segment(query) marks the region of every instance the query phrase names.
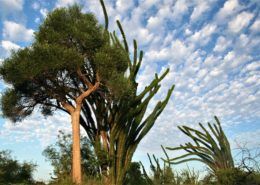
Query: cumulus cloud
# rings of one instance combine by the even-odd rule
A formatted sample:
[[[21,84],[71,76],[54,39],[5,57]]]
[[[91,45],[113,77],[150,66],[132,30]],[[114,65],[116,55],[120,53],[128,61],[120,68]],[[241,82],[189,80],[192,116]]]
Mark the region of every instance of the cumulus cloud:
[[[211,35],[215,32],[217,27],[215,26],[217,25],[212,24],[208,24],[205,26],[200,30],[195,32],[190,38],[191,41],[197,44],[204,45],[208,43],[211,38]]]
[[[34,30],[30,29],[27,29],[24,25],[16,23],[17,22],[8,21],[4,21],[3,26],[3,38],[11,41],[15,41],[19,42],[23,41],[28,42],[32,41],[33,37]]]
[[[199,19],[199,17],[203,15],[203,13],[204,13],[210,9],[210,1],[197,1],[197,5],[194,8],[192,13],[190,17],[191,21],[193,22]]]
[[[231,40],[229,40],[226,38],[222,36],[218,37],[216,44],[213,50],[213,51],[218,52],[222,52],[226,50],[231,44],[232,43]]]
[[[128,1],[127,3],[123,0],[117,0],[116,3],[116,8],[118,12],[123,13],[124,13],[134,6],[134,1]]]
[[[1,0],[0,5],[1,12],[0,15],[4,17],[9,15],[12,14],[16,13],[18,11],[22,11],[23,7],[23,5],[24,1],[22,0]]]
[[[172,9],[173,12],[172,15],[173,20],[182,20],[182,16],[186,14],[188,11],[188,7],[189,9],[190,5],[189,1],[183,0],[178,0],[180,1],[176,1],[176,2]]]
[[[216,19],[221,23],[221,22],[225,22],[225,19],[235,14],[241,7],[241,5],[240,5],[238,0],[229,0],[225,2],[223,6],[216,15]]]
[[[161,23],[161,19],[158,17],[151,17],[148,19],[148,23],[147,27],[150,29],[158,29]]]
[[[8,9],[18,10],[18,11],[22,10],[23,6],[23,0],[2,0],[1,3],[2,6]]]
[[[2,40],[0,44],[0,51],[1,57],[3,57],[4,58],[9,56],[12,50],[16,51],[17,50],[21,48],[20,46],[10,41],[6,40]]]
[[[40,4],[37,2],[33,2],[32,7],[34,10],[38,10],[40,8]]]
[[[254,14],[252,13],[247,12],[243,12],[239,14],[235,17],[235,18],[228,23],[229,30],[234,33],[236,33],[240,32],[243,28],[247,27],[254,16]]]
[[[246,145],[244,146],[250,149],[254,148],[255,149],[256,147],[260,147],[260,129],[256,129],[258,130],[243,132],[235,135],[234,140],[235,140],[234,147],[238,147],[238,144],[240,147]]]
[[[56,7],[65,7],[70,6],[76,3],[79,3],[81,1],[77,0],[58,0],[56,3]]]
[[[59,130],[61,130],[65,132],[66,133],[70,133],[71,129],[70,119],[68,115],[60,112],[56,112],[53,116],[46,118],[40,114],[40,112],[35,111],[31,116],[23,120],[22,122],[14,123],[8,120],[6,120],[1,129],[0,136],[0,137],[4,137],[7,139],[15,141],[19,143],[20,142],[28,141],[37,139],[44,148],[55,140]]]
[[[257,33],[259,33],[260,31],[260,21],[258,18],[252,25],[250,28],[251,31]]]
[[[42,18],[46,18],[47,14],[48,14],[48,10],[45,8],[41,8],[40,10],[40,14],[44,17]]]
[[[8,52],[10,52],[12,50],[17,50],[21,47],[20,46],[10,41],[4,40],[0,42],[2,43],[1,44],[2,48]]]

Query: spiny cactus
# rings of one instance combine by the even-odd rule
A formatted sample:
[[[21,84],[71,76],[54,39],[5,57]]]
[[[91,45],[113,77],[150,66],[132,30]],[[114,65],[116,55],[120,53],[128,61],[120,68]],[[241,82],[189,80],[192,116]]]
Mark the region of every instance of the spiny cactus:
[[[129,74],[125,79],[130,88],[129,90],[122,93],[114,94],[110,92],[108,87],[107,91],[91,94],[89,99],[84,102],[82,110],[85,115],[84,120],[86,119],[88,134],[92,141],[102,143],[103,147],[103,153],[105,153],[108,159],[108,163],[102,167],[103,171],[103,174],[108,174],[107,183],[114,185],[123,185],[126,173],[130,166],[132,157],[137,147],[140,142],[153,126],[157,118],[164,109],[169,100],[174,88],[174,84],[169,90],[164,100],[158,102],[151,113],[146,117],[144,117],[146,110],[151,99],[153,98],[160,88],[160,83],[170,70],[168,69],[159,77],[156,73],[154,79],[141,93],[137,93],[137,85],[136,78],[142,62],[143,52],[138,50],[136,39],[132,42],[134,47],[133,58],[134,59],[128,58],[128,68]],[[124,49],[124,51],[129,55],[129,49],[127,39],[122,27],[119,21],[116,21],[124,41],[122,43],[114,32],[110,34],[107,29],[107,35],[111,40],[112,43]],[[106,10],[102,0],[104,15],[105,13],[106,28],[108,28],[108,22]],[[117,85],[121,85],[120,81]]]
[[[129,63],[129,67],[130,73],[128,78],[128,82],[130,83],[133,88],[132,92],[126,97],[122,97],[118,100],[114,101],[111,110],[110,120],[107,121],[110,128],[110,140],[109,144],[110,148],[109,155],[111,159],[111,168],[112,184],[122,185],[125,174],[128,169],[131,162],[132,157],[137,147],[140,142],[153,126],[157,118],[165,107],[172,93],[174,86],[170,88],[166,97],[163,101],[159,101],[150,115],[145,118],[144,117],[147,107],[151,99],[158,91],[160,87],[160,82],[166,75],[169,71],[168,69],[159,77],[156,73],[154,80],[139,94],[137,94],[137,87],[136,76],[139,69],[141,65],[143,53],[141,50],[138,60],[137,53],[137,44],[134,39],[134,55],[133,62]],[[120,22],[117,22],[122,33],[124,41],[124,46],[126,51],[128,50],[128,46]]]
[[[205,163],[214,174],[219,170],[224,169],[229,169],[234,168],[234,164],[232,156],[229,142],[221,126],[219,119],[215,115],[216,124],[212,124],[208,123],[208,130],[200,123],[199,124],[202,130],[202,131],[197,130],[186,126],[179,126],[178,128],[186,135],[194,141],[194,143],[189,142],[174,148],[166,147],[167,150],[184,150],[188,153],[171,159],[164,160],[171,164],[177,164],[186,162],[191,161],[199,161]]]

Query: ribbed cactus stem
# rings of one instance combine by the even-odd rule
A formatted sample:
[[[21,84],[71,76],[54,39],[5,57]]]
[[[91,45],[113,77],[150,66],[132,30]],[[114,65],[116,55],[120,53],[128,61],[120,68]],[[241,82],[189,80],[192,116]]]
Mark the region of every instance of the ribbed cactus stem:
[[[234,164],[229,142],[225,134],[217,117],[215,115],[216,124],[212,124],[208,123],[208,129],[206,129],[200,122],[199,125],[202,131],[197,130],[186,126],[182,126],[178,127],[182,132],[194,141],[194,145],[190,142],[184,144],[177,147],[166,147],[167,150],[183,150],[187,152],[187,153],[177,157],[170,159],[168,158],[163,160],[171,164],[178,164],[190,161],[199,161],[205,164],[215,173],[221,169],[227,169],[234,168]]]

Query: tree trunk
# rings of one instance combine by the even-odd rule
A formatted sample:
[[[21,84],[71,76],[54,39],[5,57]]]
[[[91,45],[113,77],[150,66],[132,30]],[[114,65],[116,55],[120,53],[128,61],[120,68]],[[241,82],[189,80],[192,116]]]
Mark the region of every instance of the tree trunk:
[[[73,140],[72,149],[72,179],[75,184],[80,184],[82,183],[81,166],[81,162],[80,143],[80,125],[79,121],[80,117],[80,111],[76,110],[72,113],[71,117],[72,119],[72,142]]]

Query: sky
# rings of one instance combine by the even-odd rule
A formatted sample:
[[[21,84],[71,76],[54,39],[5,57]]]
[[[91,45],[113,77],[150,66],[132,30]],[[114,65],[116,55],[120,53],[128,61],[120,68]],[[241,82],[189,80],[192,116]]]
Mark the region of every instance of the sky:
[[[116,20],[120,20],[124,28],[131,49],[133,38],[137,40],[139,48],[145,52],[143,63],[138,76],[139,90],[143,89],[154,77],[155,72],[160,74],[169,67],[170,71],[163,81],[161,88],[155,98],[151,102],[148,108],[148,113],[151,112],[157,101],[163,99],[171,85],[175,83],[175,89],[165,109],[156,122],[155,125],[140,144],[134,156],[135,161],[142,160],[147,167],[148,161],[146,153],[162,156],[161,143],[165,146],[176,146],[188,140],[176,127],[184,124],[198,129],[198,123],[214,122],[213,115],[218,116],[231,143],[233,151],[240,145],[245,145],[250,148],[260,147],[260,19],[260,2],[256,0],[136,0],[129,1],[119,0],[104,0],[106,5],[109,18],[109,29],[117,31]],[[9,56],[11,51],[28,46],[34,41],[34,34],[49,12],[56,8],[69,6],[75,3],[82,4],[82,12],[90,12],[95,14],[100,23],[104,23],[103,13],[98,0],[4,0],[0,0],[0,63]],[[51,167],[41,154],[44,148],[55,141],[59,129],[69,133],[71,129],[69,116],[58,111],[51,117],[44,118],[36,109],[32,115],[19,123],[13,123],[7,119],[0,118],[0,150],[9,149],[13,151],[13,155],[20,161],[31,161],[38,164],[38,171],[34,174],[37,179],[48,179],[51,172]],[[8,85],[1,80],[0,85],[0,93],[4,92]],[[171,157],[176,156],[176,153],[168,152]],[[198,168],[202,168],[200,164],[193,164]]]

